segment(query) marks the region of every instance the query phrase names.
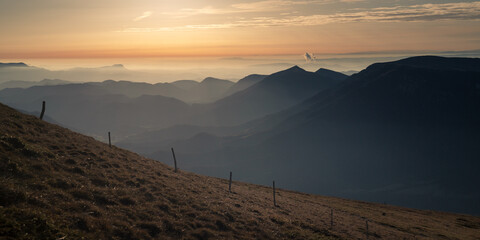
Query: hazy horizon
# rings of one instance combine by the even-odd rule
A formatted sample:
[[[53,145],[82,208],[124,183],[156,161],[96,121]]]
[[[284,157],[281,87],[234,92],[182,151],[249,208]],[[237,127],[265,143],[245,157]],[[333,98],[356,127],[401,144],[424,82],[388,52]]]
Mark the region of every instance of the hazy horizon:
[[[309,53],[290,55],[227,57],[190,57],[138,58],[40,58],[6,59],[0,58],[0,62],[22,62],[33,67],[43,68],[54,72],[53,75],[43,77],[39,76],[38,82],[44,78],[61,78],[63,75],[55,76],[55,72],[67,72],[73,70],[83,70],[80,68],[99,68],[118,64],[122,64],[126,70],[132,71],[132,74],[124,74],[119,78],[112,80],[123,80],[154,83],[163,82],[171,82],[181,80],[193,80],[200,81],[208,77],[212,77],[235,81],[251,74],[270,74],[297,65],[308,71],[317,71],[320,67],[340,72],[352,72],[361,71],[369,65],[378,62],[393,61],[407,57],[425,55],[433,55],[449,57],[480,57],[480,49],[471,51],[448,51],[400,52],[396,53],[388,52],[336,54],[321,54]],[[100,75],[96,78],[90,79],[79,76],[75,79],[61,79],[76,82],[94,81],[93,82],[106,80]]]
[[[480,27],[480,1],[468,0],[423,0],[419,1],[399,0],[316,0],[293,1],[289,0],[269,0],[219,1],[215,0],[193,1],[186,0],[168,1],[139,0],[134,2],[107,0],[101,2],[90,0],[79,2],[53,0],[35,1],[18,1],[0,0],[0,21],[7,24],[0,25],[0,62],[24,62],[30,65],[56,71],[79,67],[99,67],[122,63],[127,69],[140,73],[133,76],[123,76],[124,80],[150,82],[168,82],[185,79],[198,80],[209,77],[237,80],[249,74],[269,74],[296,65],[312,72],[320,67],[342,72],[361,70],[375,62],[392,61],[411,56],[426,55],[473,57],[480,57]],[[81,78],[64,80],[77,81],[103,81],[103,76],[91,79]]]

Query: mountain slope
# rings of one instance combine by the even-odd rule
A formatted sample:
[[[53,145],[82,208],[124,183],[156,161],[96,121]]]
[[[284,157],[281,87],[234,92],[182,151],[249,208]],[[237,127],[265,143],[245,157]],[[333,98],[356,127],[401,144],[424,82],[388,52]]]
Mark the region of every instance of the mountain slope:
[[[243,90],[261,81],[266,77],[269,75],[267,75],[251,74],[241,79],[229,88],[225,94],[223,95],[225,96],[229,96],[235,93]]]
[[[0,104],[0,172],[2,179],[0,183],[0,235],[7,239],[79,239],[83,237],[90,239],[233,239],[355,239],[368,237],[396,239],[421,237],[428,238],[449,238],[474,239],[479,237],[480,218],[471,216],[410,209],[317,196],[281,190],[277,194],[277,207],[273,207],[270,188],[233,181],[232,193],[228,193],[228,181],[221,179],[201,176],[181,171],[174,173],[172,169],[158,162],[141,157],[133,153],[103,143],[60,127],[41,121],[35,117],[21,114]],[[332,209],[334,214],[333,228],[330,228],[329,214]],[[365,229],[366,218],[369,226],[368,235]]]
[[[209,77],[207,77],[198,84],[194,90],[190,91],[191,95],[195,98],[192,102],[212,102],[217,100],[224,96],[225,93],[234,83],[230,81],[226,80]]]
[[[342,73],[333,71],[328,69],[323,68],[319,68],[315,73],[325,78],[328,78],[338,80],[343,80],[347,78],[349,76]]]

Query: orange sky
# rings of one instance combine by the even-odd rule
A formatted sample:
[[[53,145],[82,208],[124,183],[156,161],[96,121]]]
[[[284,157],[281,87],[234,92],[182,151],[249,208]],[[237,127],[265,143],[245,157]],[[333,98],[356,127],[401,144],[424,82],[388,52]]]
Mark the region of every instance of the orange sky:
[[[51,58],[173,57],[210,56],[253,56],[301,54],[305,52],[324,53],[336,53],[398,51],[459,51],[480,49],[480,1],[463,1],[355,0],[305,0],[223,1],[211,0],[187,1],[183,0],[169,1],[142,0],[130,1],[106,0],[102,1],[26,0],[0,0],[0,57],[4,59]]]

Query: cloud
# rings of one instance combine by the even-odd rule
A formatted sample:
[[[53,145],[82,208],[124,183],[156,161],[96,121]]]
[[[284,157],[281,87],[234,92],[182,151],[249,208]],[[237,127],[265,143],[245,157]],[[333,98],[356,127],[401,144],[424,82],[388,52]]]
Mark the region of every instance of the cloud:
[[[328,4],[338,2],[354,2],[365,1],[363,0],[295,0],[297,1],[289,0],[263,0],[263,1],[240,3],[233,4],[226,8],[215,8],[211,6],[207,6],[202,8],[183,8],[176,12],[164,12],[161,14],[168,15],[178,17],[188,17],[198,15],[213,15],[230,14],[237,13],[260,12],[267,12],[287,10],[289,7],[298,5],[319,4]]]
[[[311,26],[335,23],[366,22],[415,22],[445,20],[480,20],[480,2],[464,2],[462,3],[428,4],[405,6],[386,7],[367,9],[354,9],[356,11],[322,15],[302,15],[298,16],[282,15],[279,17],[257,17],[239,20],[233,22],[198,25],[190,25],[174,27],[150,28],[131,28],[125,29],[121,32],[147,32],[170,31],[186,31],[196,29],[213,29],[243,27],[266,27],[289,26]],[[354,0],[342,0],[345,1],[356,1]]]
[[[226,9],[214,8],[210,6],[206,6],[208,7],[198,8],[183,8],[176,12],[163,12],[162,14],[166,15],[170,15],[176,17],[186,17],[198,15],[203,14],[213,15],[218,14],[226,14],[238,12],[231,9]]]
[[[311,62],[316,61],[316,58],[313,53],[308,53],[307,51],[304,55],[304,57],[306,61],[307,62]]]
[[[276,10],[283,9],[284,7],[296,5],[302,5],[318,3],[320,1],[299,1],[277,0],[266,0],[264,1],[253,2],[247,3],[240,3],[231,5],[233,8],[248,11],[261,11]]]
[[[137,17],[132,20],[134,21],[139,21],[146,18],[150,17],[153,13],[151,11],[147,11],[145,12],[140,16]]]

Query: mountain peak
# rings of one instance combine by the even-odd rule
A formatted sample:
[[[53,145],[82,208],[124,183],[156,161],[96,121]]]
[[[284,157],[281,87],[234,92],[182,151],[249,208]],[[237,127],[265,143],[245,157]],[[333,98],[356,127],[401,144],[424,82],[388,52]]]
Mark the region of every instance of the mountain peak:
[[[343,80],[347,78],[348,76],[342,73],[331,70],[330,69],[320,68],[314,73],[322,77],[327,78],[338,80]]]
[[[220,79],[212,77],[208,77],[206,78],[200,82],[203,83],[211,83],[226,82],[230,82],[230,81],[222,79]]]
[[[211,82],[221,80],[213,77],[207,77],[201,81],[202,83],[205,82]]]
[[[297,65],[294,66],[285,70],[286,71],[297,71],[298,72],[299,71],[303,71],[301,72],[305,71],[305,70],[301,68]]]
[[[112,84],[117,83],[117,81],[110,79],[106,80],[105,80],[101,83],[108,84]]]
[[[319,68],[316,72],[316,73],[321,72],[334,72],[334,71],[329,69],[323,68]]]

